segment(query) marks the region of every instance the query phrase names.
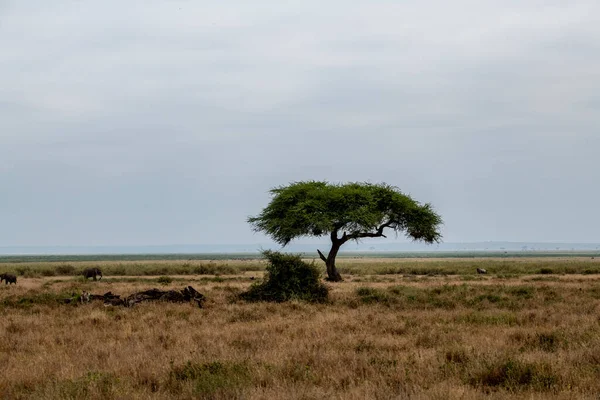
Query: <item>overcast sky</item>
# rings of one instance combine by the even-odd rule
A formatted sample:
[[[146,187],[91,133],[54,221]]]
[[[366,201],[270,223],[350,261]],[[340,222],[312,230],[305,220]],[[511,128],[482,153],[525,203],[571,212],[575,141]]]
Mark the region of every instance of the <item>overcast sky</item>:
[[[0,0],[0,245],[122,245],[265,242],[265,236],[253,233],[245,220],[267,204],[269,188],[297,180],[388,182],[424,202],[431,202],[444,218],[444,242],[491,240],[600,242],[600,0],[313,1],[71,0]]]

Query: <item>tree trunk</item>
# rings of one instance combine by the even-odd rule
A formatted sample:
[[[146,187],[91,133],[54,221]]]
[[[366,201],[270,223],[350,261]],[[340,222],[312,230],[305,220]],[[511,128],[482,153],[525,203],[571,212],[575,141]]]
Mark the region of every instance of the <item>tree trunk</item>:
[[[338,238],[338,230],[333,230],[330,235],[332,246],[326,258],[321,251],[317,249],[317,251],[321,259],[325,262],[326,266],[327,274],[328,275],[327,280],[331,282],[339,282],[343,281],[341,276],[336,267],[335,262],[338,252],[340,248],[348,239],[348,238],[345,232],[342,237]]]
[[[343,280],[336,267],[335,264],[336,257],[340,248],[345,241],[345,237],[339,239],[337,236],[337,231],[332,231],[331,236],[332,246],[326,258],[321,251],[317,250],[320,257],[326,264],[327,276],[328,274],[327,280],[333,282],[339,282]]]
[[[343,280],[336,267],[335,262],[337,254],[341,245],[339,244],[333,244],[326,261],[326,265],[328,277],[327,280],[333,282],[340,282]]]

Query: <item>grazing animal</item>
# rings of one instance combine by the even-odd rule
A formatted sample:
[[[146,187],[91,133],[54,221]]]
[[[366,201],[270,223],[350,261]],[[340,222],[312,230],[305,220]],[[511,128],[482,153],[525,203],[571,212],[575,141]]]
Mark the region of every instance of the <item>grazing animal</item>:
[[[477,268],[477,273],[480,274],[487,274],[487,270],[481,268]]]
[[[89,268],[82,271],[82,273],[86,280],[91,277],[92,277],[95,282],[97,280],[97,276],[100,276],[100,279],[102,279],[102,273],[100,269],[98,268]]]
[[[12,283],[15,284],[17,283],[17,278],[16,276],[11,274],[3,273],[4,274],[0,274],[0,281],[1,283],[3,279],[7,285]]]

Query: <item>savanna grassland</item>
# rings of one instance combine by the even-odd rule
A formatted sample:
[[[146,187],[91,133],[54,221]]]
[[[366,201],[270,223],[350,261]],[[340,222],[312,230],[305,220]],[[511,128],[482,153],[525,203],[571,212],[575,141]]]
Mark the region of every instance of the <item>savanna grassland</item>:
[[[168,399],[172,398],[263,399],[382,399],[405,398],[442,399],[517,398],[548,399],[597,398],[600,390],[600,259],[585,258],[469,259],[340,259],[339,266],[345,282],[329,285],[331,299],[326,303],[245,303],[236,296],[262,277],[265,265],[257,260],[184,261],[26,262],[0,264],[0,271],[18,274],[18,285],[0,286],[0,397],[47,399]],[[181,289],[189,284],[207,297],[202,309],[192,304],[142,303],[130,308],[105,306],[101,302],[65,304],[61,300],[86,290],[99,295],[109,291],[123,295],[155,287]],[[100,266],[105,276],[100,282],[85,281],[77,273],[88,266]],[[476,275],[477,266],[488,270],[488,275]]]

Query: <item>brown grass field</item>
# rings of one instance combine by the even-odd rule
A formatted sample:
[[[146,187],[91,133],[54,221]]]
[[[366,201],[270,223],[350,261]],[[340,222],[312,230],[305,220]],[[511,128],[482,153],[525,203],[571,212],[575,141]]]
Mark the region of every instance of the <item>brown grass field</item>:
[[[340,268],[346,281],[330,286],[330,300],[327,304],[289,303],[244,303],[235,297],[261,275],[265,265],[257,261],[94,263],[52,263],[0,264],[0,272],[11,271],[20,274],[17,286],[0,286],[0,398],[65,399],[236,399],[511,399],[597,399],[600,392],[600,259],[481,259],[423,260],[341,259]],[[108,291],[124,295],[154,287],[180,289],[189,284],[208,297],[202,310],[191,304],[145,303],[129,308],[105,306],[100,302],[85,304],[63,304],[58,300],[86,289],[100,295]],[[85,282],[76,272],[88,265],[101,265],[106,276],[99,282]],[[476,265],[488,269],[489,275],[475,275]],[[172,282],[159,280],[160,275],[170,275]]]

